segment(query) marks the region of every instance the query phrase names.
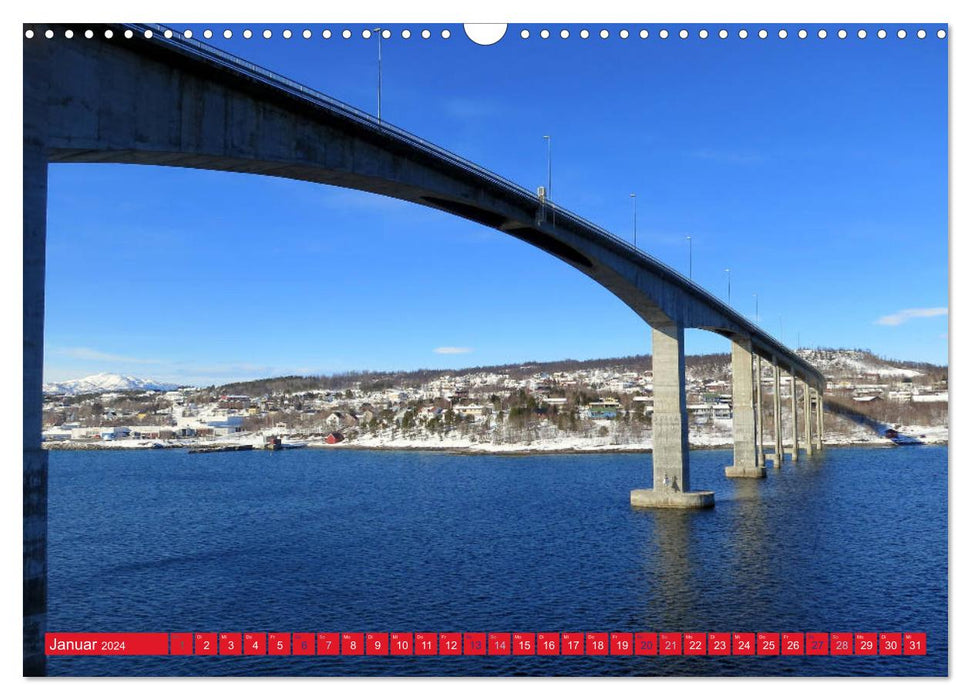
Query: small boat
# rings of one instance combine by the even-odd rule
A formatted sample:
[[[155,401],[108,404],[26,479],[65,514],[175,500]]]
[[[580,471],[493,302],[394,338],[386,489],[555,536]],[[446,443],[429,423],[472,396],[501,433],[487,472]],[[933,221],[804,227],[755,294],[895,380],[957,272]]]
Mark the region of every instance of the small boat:
[[[187,451],[190,454],[224,452],[248,451],[253,449],[253,445],[249,444],[242,444],[238,445],[217,445],[191,448]]]

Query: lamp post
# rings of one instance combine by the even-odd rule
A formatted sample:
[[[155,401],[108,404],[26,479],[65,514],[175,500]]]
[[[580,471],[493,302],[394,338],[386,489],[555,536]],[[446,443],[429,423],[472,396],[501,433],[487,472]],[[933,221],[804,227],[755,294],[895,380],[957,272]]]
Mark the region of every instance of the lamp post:
[[[631,192],[630,196],[633,206],[633,244],[636,249],[637,246],[637,217],[636,194]]]
[[[755,319],[756,323],[759,323],[759,312],[758,299],[758,295],[759,294],[755,293],[753,295],[755,299]]]
[[[726,268],[725,271],[727,273],[728,287],[728,304],[731,305],[731,272],[730,268]]]
[[[693,279],[692,272],[692,238],[689,234],[686,238],[689,246],[689,279]]]
[[[377,66],[378,70],[377,81],[377,115],[379,124],[382,119],[382,35],[383,29],[378,27],[374,30],[377,36]]]
[[[547,143],[547,174],[546,203],[550,206],[552,213],[552,222],[555,227],[555,209],[552,209],[551,198],[551,185],[552,181],[551,158],[551,135],[544,135],[543,137]]]

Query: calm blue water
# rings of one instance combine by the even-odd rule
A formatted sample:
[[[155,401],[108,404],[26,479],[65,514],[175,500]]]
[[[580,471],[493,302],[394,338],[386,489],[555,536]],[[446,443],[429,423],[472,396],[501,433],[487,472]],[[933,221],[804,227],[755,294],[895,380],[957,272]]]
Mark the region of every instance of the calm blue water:
[[[596,675],[937,675],[947,674],[947,449],[938,447],[832,449],[755,481],[727,480],[722,472],[730,451],[692,452],[692,487],[716,490],[716,508],[697,512],[636,511],[629,506],[629,490],[650,485],[650,455],[462,456],[435,453],[308,450],[190,455],[180,450],[128,452],[53,452],[50,456],[49,629],[70,631],[926,631],[927,657],[473,657],[51,658],[48,671],[55,675],[387,675],[571,674]]]

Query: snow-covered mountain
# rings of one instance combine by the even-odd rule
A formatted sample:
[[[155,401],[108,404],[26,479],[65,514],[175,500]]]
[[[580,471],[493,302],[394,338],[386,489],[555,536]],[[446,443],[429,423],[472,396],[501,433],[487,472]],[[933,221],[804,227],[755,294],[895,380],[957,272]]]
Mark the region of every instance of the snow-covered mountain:
[[[131,376],[108,373],[100,373],[79,379],[45,384],[43,388],[44,393],[59,394],[78,394],[129,391],[166,391],[176,389],[178,385],[163,383]]]
[[[912,378],[920,376],[924,373],[912,368],[896,366],[894,362],[880,358],[867,351],[856,350],[798,349],[797,353],[812,364],[830,378],[870,376],[878,376],[882,378],[901,377]]]

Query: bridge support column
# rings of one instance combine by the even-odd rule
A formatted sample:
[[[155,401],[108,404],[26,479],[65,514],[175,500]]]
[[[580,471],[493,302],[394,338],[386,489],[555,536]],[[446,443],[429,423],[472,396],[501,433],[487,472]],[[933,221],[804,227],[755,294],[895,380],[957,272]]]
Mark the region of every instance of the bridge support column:
[[[799,456],[798,419],[797,386],[797,379],[794,370],[790,374],[791,399],[792,419],[793,423],[792,428],[792,461],[797,463]]]
[[[765,464],[764,439],[764,421],[762,399],[762,360],[761,356],[756,356],[755,388],[756,404],[756,465],[763,468]]]
[[[803,381],[803,396],[805,428],[806,455],[811,457],[814,453],[813,426],[815,419],[812,408],[812,393],[808,383]]]
[[[631,506],[655,508],[701,508],[714,506],[714,493],[710,491],[690,492],[688,429],[685,388],[684,327],[680,323],[652,328],[654,393],[654,408],[652,421],[653,445],[653,488],[632,490],[630,496]]]
[[[823,427],[822,423],[823,401],[822,393],[817,389],[813,389],[813,394],[815,398],[815,412],[814,416],[816,421],[816,446],[817,450],[822,451],[823,447]]]
[[[45,293],[46,234],[48,162],[43,129],[47,127],[46,104],[46,62],[43,53],[47,46],[34,46],[24,52],[25,85],[29,82],[31,88],[24,91],[23,182],[23,676],[46,676],[44,645],[47,617],[47,520],[48,452],[41,447],[43,393],[42,388]]]
[[[773,355],[773,384],[774,392],[773,399],[774,421],[774,447],[773,466],[777,469],[781,468],[785,453],[783,441],[782,422],[781,390],[780,385],[780,369],[776,358]]]
[[[737,335],[732,337],[732,381],[733,385],[732,404],[734,452],[734,464],[725,468],[726,477],[765,477],[765,468],[757,463],[756,428],[756,418],[753,403],[753,362],[751,337]]]

